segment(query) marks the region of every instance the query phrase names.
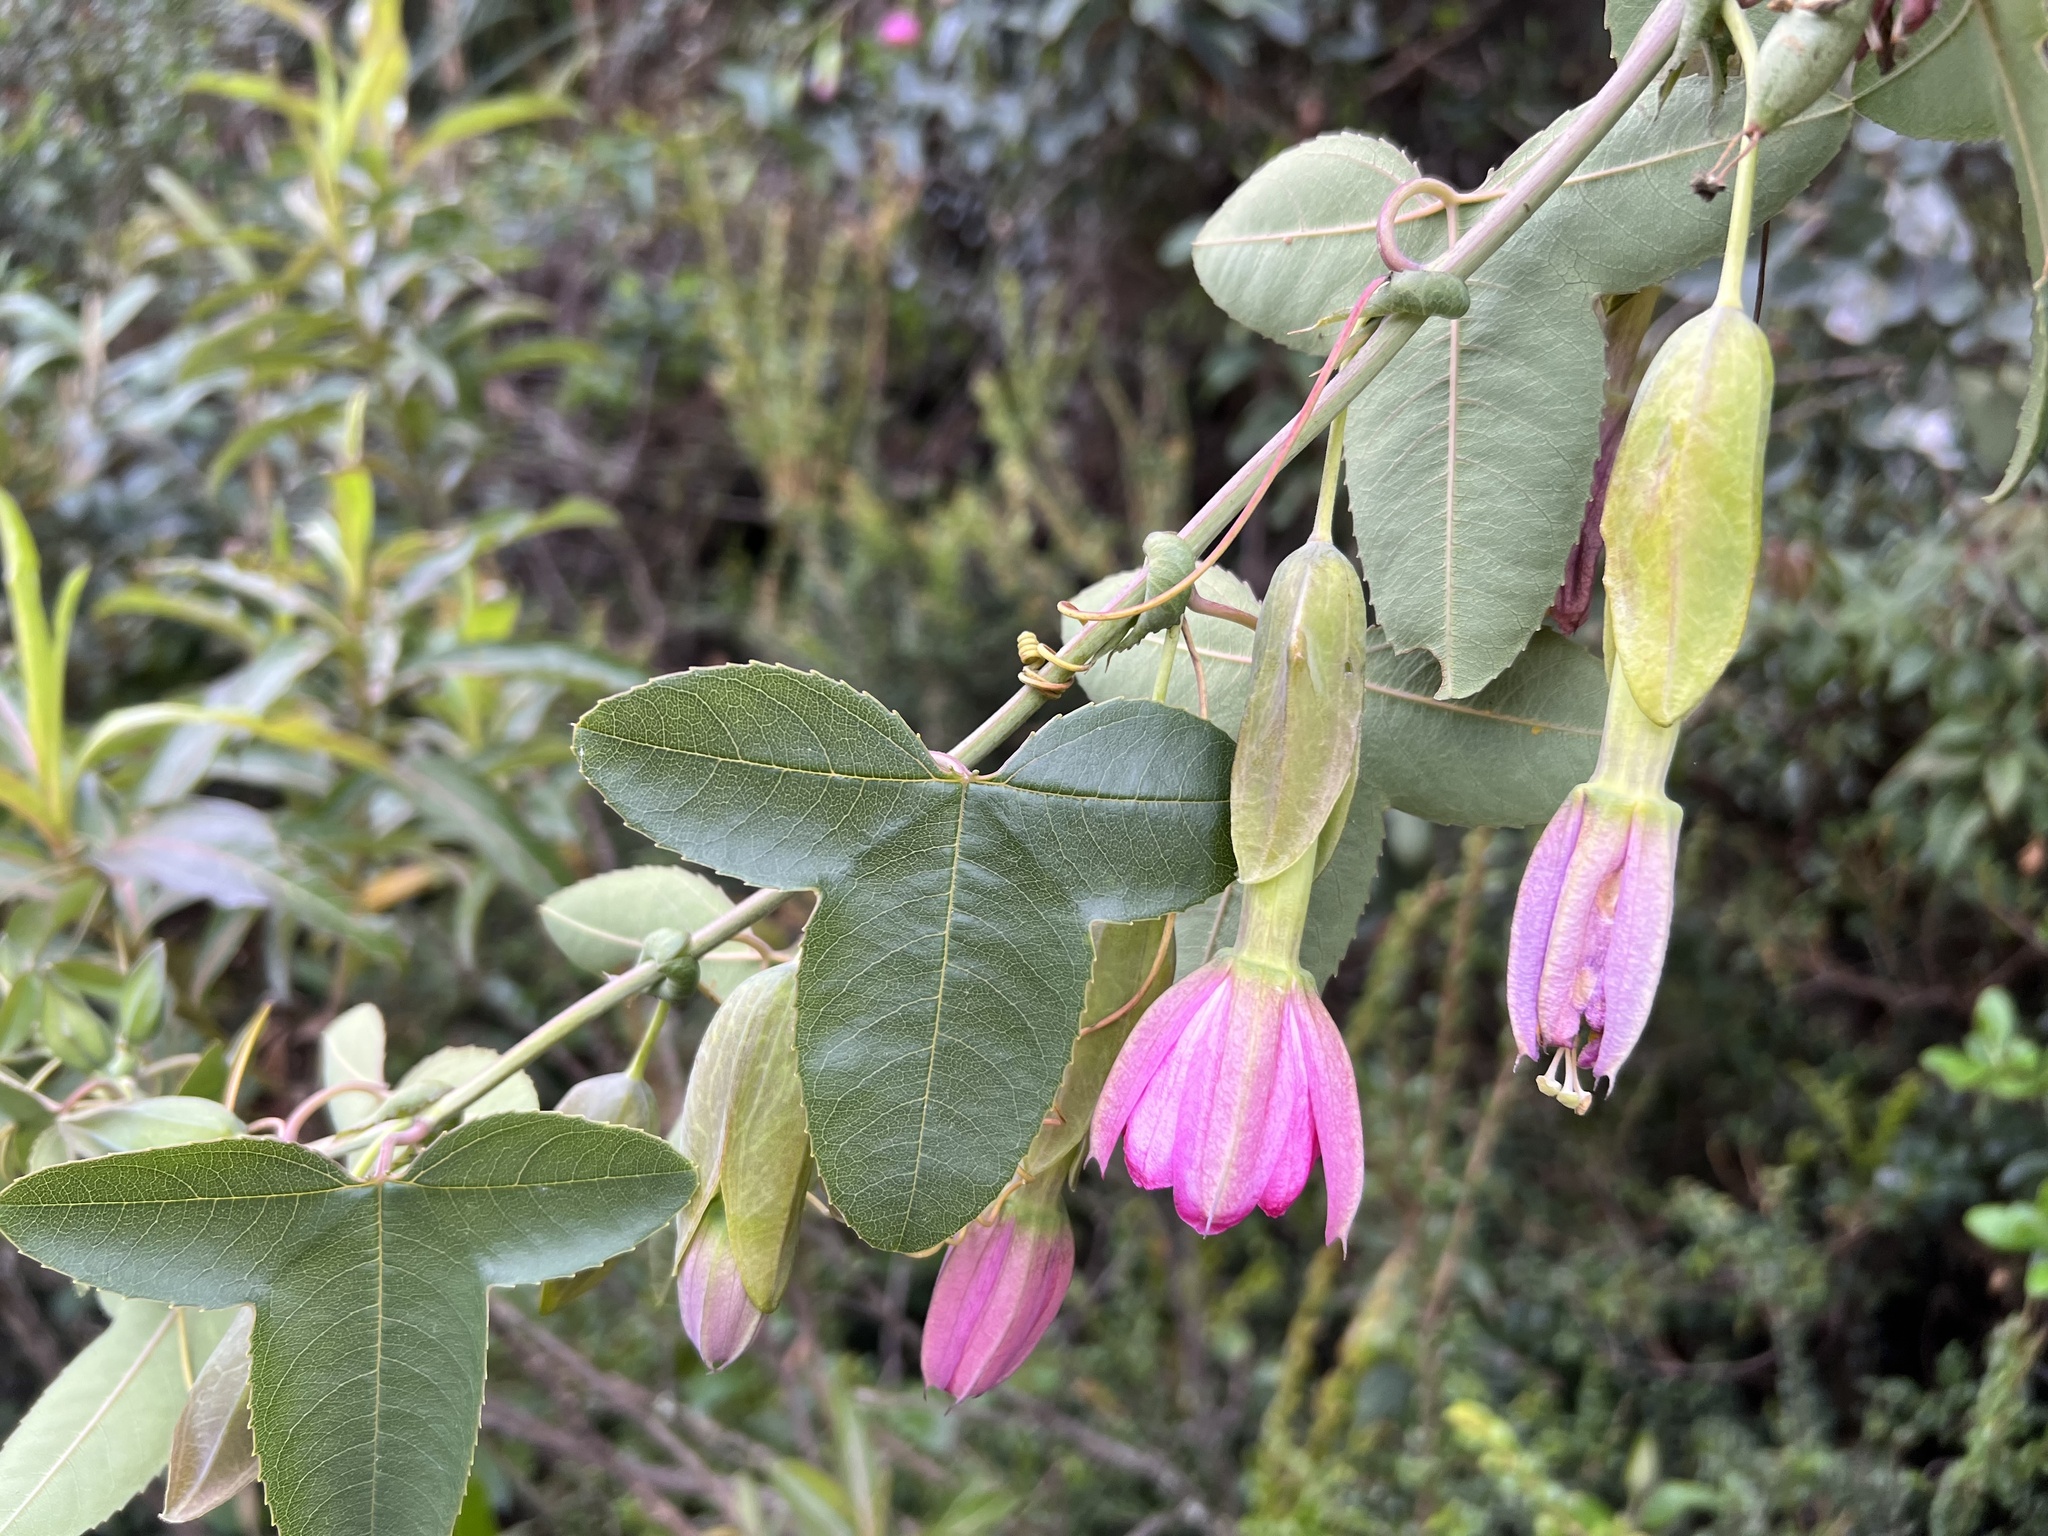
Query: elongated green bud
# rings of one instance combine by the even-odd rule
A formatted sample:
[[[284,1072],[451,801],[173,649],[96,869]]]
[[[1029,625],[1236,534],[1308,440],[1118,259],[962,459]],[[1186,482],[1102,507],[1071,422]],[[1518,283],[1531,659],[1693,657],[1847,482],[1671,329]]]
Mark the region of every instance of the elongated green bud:
[[[1612,646],[1639,709],[1660,726],[1674,725],[1697,705],[1725,669],[1743,634],[1760,545],[1763,469],[1773,383],[1771,352],[1765,335],[1740,309],[1720,304],[1682,326],[1657,354],[1641,387],[1614,464],[1602,521]]]
[[[787,1284],[810,1171],[810,1144],[795,1051],[797,965],[786,963],[761,972],[735,988],[714,1017],[697,1052],[680,1119],[668,1138],[696,1166],[700,1181],[696,1195],[678,1219],[678,1254],[688,1251],[714,1199],[723,1200],[726,1240],[748,1297],[761,1312],[775,1309]]]
[[[1315,848],[1331,818],[1346,805],[1355,782],[1365,682],[1366,607],[1360,576],[1350,560],[1328,542],[1313,540],[1286,558],[1276,570],[1263,606],[1253,648],[1250,690],[1233,767],[1231,793],[1232,835],[1240,879],[1248,884],[1273,878]]]
[[[1794,0],[1789,12],[1781,16],[1759,48],[1756,78],[1748,85],[1746,131],[1757,137],[1775,130],[1807,110],[1837,81],[1854,58],[1873,10],[1872,0]]]

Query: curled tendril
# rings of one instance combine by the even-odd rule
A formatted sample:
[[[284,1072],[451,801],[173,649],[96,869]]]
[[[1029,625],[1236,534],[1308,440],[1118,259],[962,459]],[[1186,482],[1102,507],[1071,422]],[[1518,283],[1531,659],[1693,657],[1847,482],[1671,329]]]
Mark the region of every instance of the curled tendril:
[[[1424,266],[1406,255],[1399,246],[1397,224],[1402,207],[1414,197],[1426,195],[1435,197],[1445,212],[1448,235],[1453,242],[1456,238],[1457,209],[1472,198],[1456,190],[1438,178],[1423,176],[1410,179],[1395,187],[1382,204],[1375,225],[1377,247],[1381,260],[1390,272],[1420,271]]]

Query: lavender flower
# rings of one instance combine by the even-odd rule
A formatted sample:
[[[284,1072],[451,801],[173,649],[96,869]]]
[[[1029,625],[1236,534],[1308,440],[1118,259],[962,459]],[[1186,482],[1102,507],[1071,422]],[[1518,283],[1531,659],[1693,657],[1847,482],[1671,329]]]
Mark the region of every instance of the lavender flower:
[[[878,22],[875,34],[877,41],[884,46],[893,49],[906,49],[915,47],[922,40],[923,30],[921,20],[914,11],[900,7],[889,10]]]
[[[920,1365],[927,1384],[963,1400],[991,1389],[1017,1370],[1046,1331],[1065,1296],[1074,1266],[1074,1238],[1061,1193],[1065,1178],[1059,1174],[1023,1185],[992,1220],[977,1220],[961,1232],[945,1255],[924,1326]]]
[[[1545,830],[1524,872],[1510,936],[1506,986],[1511,1023],[1521,1052],[1538,1061],[1546,1049],[1555,1053],[1538,1087],[1580,1115],[1590,1109],[1591,1095],[1579,1082],[1582,1067],[1595,1079],[1615,1077],[1641,1035],[1654,1000],[1669,937],[1681,811],[1662,790],[1678,729],[1655,725],[1638,708],[1619,667],[1614,667],[1599,762],[1593,779],[1572,792]]]

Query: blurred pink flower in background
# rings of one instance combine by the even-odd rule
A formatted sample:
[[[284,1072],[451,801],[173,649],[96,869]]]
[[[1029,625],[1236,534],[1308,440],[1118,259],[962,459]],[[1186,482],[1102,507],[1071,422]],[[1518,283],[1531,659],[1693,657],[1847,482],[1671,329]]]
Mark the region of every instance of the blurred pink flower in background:
[[[895,49],[906,49],[914,47],[921,41],[923,33],[922,21],[914,11],[899,7],[886,12],[876,26],[875,39],[884,46]]]

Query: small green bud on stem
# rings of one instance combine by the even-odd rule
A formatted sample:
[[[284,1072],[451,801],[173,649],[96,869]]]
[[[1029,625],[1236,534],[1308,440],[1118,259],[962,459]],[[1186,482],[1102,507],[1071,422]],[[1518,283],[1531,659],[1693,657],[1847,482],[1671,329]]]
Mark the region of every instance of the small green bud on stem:
[[[1746,134],[1756,139],[1785,125],[1807,110],[1837,81],[1854,58],[1871,16],[1872,0],[1794,0],[1787,14],[1782,15],[1759,48],[1754,77],[1747,85]]]

